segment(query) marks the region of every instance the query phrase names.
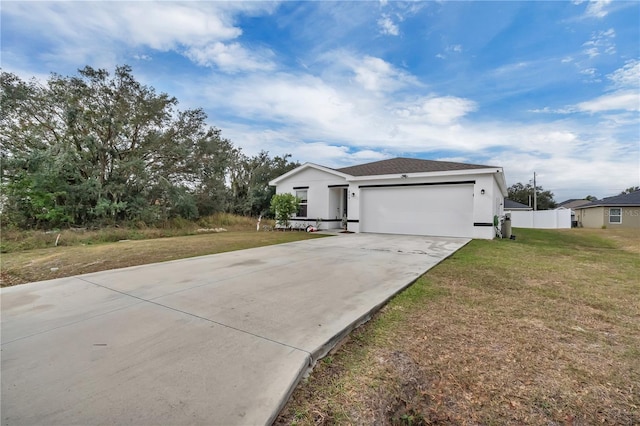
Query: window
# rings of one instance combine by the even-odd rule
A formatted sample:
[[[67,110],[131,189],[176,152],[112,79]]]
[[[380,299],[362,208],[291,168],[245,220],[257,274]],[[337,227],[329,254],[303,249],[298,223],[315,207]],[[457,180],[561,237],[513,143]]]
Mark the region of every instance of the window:
[[[296,190],[296,197],[300,200],[299,202],[298,211],[296,215],[298,217],[307,217],[307,190]]]
[[[622,209],[620,208],[610,208],[609,211],[609,223],[621,223],[622,219]]]

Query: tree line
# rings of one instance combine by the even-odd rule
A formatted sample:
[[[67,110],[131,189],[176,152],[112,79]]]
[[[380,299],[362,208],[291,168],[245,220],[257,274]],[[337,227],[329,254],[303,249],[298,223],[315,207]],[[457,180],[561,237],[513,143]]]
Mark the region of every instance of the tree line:
[[[531,183],[526,184],[518,183],[511,185],[508,189],[508,199],[527,205],[533,206],[533,202],[532,200],[534,189]],[[544,190],[542,186],[536,186],[537,206],[539,210],[546,210],[555,208],[558,205],[554,199],[554,194],[550,191]],[[640,190],[640,186],[631,186],[622,191],[619,195],[629,194]],[[590,201],[598,201],[597,197],[588,194],[584,199]]]
[[[192,219],[218,212],[227,212],[254,216],[267,213],[274,190],[267,185],[270,180],[298,166],[289,155],[271,157],[267,151],[248,157],[216,128],[206,124],[207,117],[202,109],[179,110],[177,99],[138,82],[133,76],[131,66],[117,66],[114,73],[86,66],[74,76],[52,75],[46,83],[22,80],[12,73],[2,72],[0,76],[0,172],[2,223],[24,228],[48,228],[66,226],[97,226],[126,222],[141,222],[152,224],[178,217]]]

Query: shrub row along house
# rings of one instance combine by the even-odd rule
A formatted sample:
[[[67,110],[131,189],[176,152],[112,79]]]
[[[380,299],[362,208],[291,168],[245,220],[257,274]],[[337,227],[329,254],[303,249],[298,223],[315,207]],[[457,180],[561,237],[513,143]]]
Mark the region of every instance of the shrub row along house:
[[[271,181],[269,185],[276,186],[276,193],[292,193],[300,200],[297,214],[292,220],[293,226],[303,228],[309,225],[318,225],[323,229],[340,228],[344,223],[349,231],[380,233],[440,236],[491,239],[495,237],[495,219],[503,215],[503,202],[508,190],[502,167],[406,158],[395,158],[343,168],[334,169],[311,163],[306,163]]]

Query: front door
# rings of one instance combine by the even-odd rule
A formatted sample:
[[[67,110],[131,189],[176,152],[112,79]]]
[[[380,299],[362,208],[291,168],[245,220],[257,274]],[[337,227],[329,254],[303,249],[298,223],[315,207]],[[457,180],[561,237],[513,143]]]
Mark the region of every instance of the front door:
[[[348,188],[344,188],[343,190],[342,209],[342,217],[348,217]]]

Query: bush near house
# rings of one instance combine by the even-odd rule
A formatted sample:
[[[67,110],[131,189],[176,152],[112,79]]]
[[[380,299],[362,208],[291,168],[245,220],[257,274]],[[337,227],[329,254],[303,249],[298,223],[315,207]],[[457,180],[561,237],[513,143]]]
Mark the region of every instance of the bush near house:
[[[275,216],[277,225],[283,227],[288,228],[291,217],[297,212],[300,201],[300,199],[289,193],[275,194],[271,200],[271,211]]]

